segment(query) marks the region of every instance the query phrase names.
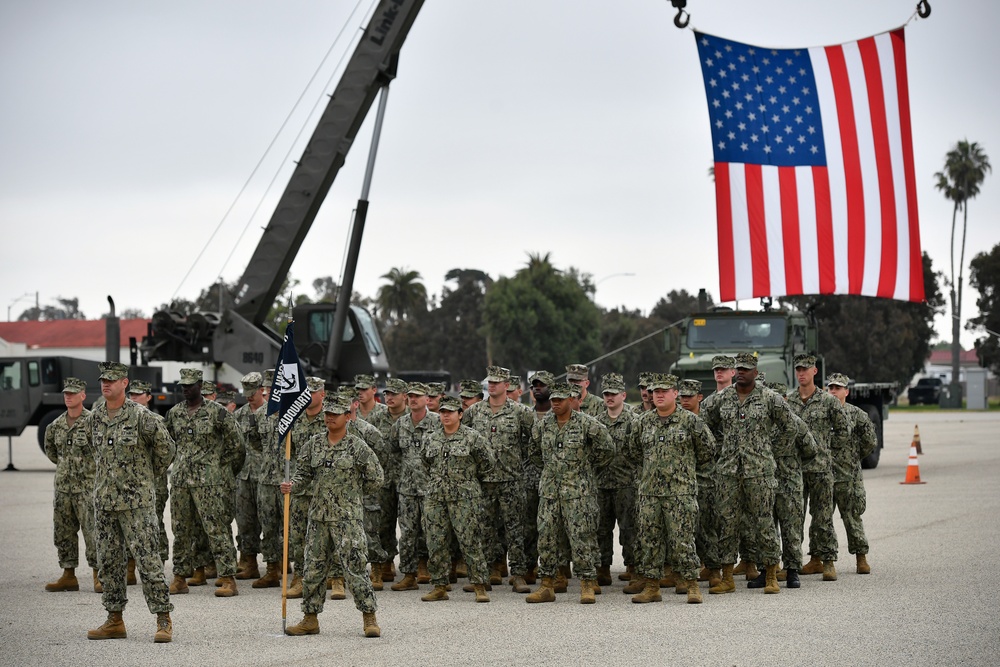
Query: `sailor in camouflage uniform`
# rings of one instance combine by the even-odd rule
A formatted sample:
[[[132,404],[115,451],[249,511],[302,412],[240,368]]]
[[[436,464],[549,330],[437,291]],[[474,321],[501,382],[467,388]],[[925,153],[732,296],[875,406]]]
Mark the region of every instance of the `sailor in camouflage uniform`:
[[[451,557],[451,535],[454,530],[469,570],[469,574],[477,602],[490,602],[485,588],[488,574],[481,539],[483,516],[481,482],[492,470],[495,460],[485,438],[477,431],[461,424],[462,417],[460,399],[446,396],[441,402],[439,413],[442,427],[432,431],[423,453],[428,469],[427,493],[424,500],[423,524],[429,551],[429,566],[433,590],[420,599],[424,601],[448,600],[449,564]]]
[[[79,561],[79,532],[83,532],[86,560],[93,572],[93,585],[95,592],[101,592],[98,576],[97,550],[93,522],[93,492],[95,480],[95,467],[92,447],[89,441],[89,425],[90,411],[84,407],[86,382],[74,377],[67,377],[63,384],[63,398],[66,409],[46,429],[44,435],[44,451],[49,460],[56,464],[53,510],[53,533],[59,564],[64,573],[58,580],[45,584],[45,591],[79,591],[79,584],[75,574]]]
[[[374,452],[358,438],[347,433],[351,401],[343,396],[335,395],[326,399],[322,406],[327,432],[300,444],[298,448],[296,470],[292,480],[281,485],[281,493],[291,493],[298,484],[312,483],[314,496],[309,511],[303,580],[302,622],[286,628],[285,633],[294,636],[320,633],[317,615],[323,611],[329,562],[340,562],[344,568],[348,587],[354,598],[356,608],[363,613],[363,627],[366,638],[381,636],[375,614],[377,607],[375,595],[366,569],[366,538],[363,525],[363,496],[376,492],[383,482],[383,471]]]
[[[237,544],[240,552],[236,580],[256,579],[260,577],[258,562],[258,555],[261,550],[261,529],[258,517],[258,495],[257,490],[260,474],[260,461],[259,432],[257,426],[255,413],[265,402],[265,392],[261,373],[254,371],[241,377],[242,392],[247,402],[233,413],[238,427],[244,439],[245,457],[243,465],[237,476],[237,485],[235,505],[235,517],[238,531]]]
[[[833,496],[834,478],[831,451],[848,447],[850,428],[846,415],[838,400],[815,384],[817,372],[815,355],[801,354],[794,358],[796,378],[800,386],[786,395],[791,410],[808,425],[817,445],[817,455],[803,466],[803,496],[811,518],[809,530],[809,546],[810,562],[803,567],[800,574],[817,574],[822,572],[824,581],[835,581],[837,577],[835,563],[837,559],[838,543],[833,523],[834,500]]]
[[[444,383],[436,382],[427,383],[429,393],[428,394],[428,411],[437,413],[442,399],[445,395],[446,389]]]
[[[541,470],[538,522],[541,586],[526,598],[527,603],[555,601],[555,574],[567,547],[581,581],[581,603],[590,604],[596,602],[596,565],[600,555],[597,540],[597,500],[596,471],[610,464],[615,454],[615,446],[605,427],[592,418],[571,410],[571,386],[565,383],[557,383],[550,389],[552,411],[534,424],[530,444],[530,458]]]
[[[186,401],[171,408],[166,415],[165,425],[177,445],[177,454],[171,474],[171,515],[174,538],[174,580],[171,584],[171,593],[183,593],[188,591],[186,577],[192,575],[198,562],[197,537],[199,530],[205,530],[211,554],[215,561],[222,584],[215,592],[216,597],[231,597],[238,594],[234,577],[236,570],[236,554],[231,525],[232,489],[227,486],[225,467],[237,472],[244,461],[244,442],[233,416],[217,403],[205,401],[201,395],[202,370],[184,367],[181,371],[180,384]],[[198,567],[200,574],[204,577],[204,567]]]
[[[464,379],[459,381],[460,390],[459,397],[462,404],[463,410],[467,410],[473,405],[483,400],[482,383],[478,380],[468,379]]]
[[[579,388],[580,394],[580,405],[579,410],[588,415],[595,417],[606,409],[602,400],[587,390],[590,384],[589,377],[589,370],[587,366],[582,364],[572,364],[566,366],[566,375],[568,383]]]
[[[533,462],[528,455],[524,462],[524,483],[526,495],[525,510],[525,550],[527,570],[524,581],[529,584],[535,584],[537,580],[538,548],[538,533],[537,522],[539,502],[539,483],[541,475],[541,467]],[[551,410],[550,389],[555,382],[552,372],[541,370],[531,375],[529,379],[534,407],[533,415],[535,422],[541,419]]]
[[[134,554],[142,582],[143,593],[150,611],[158,616],[154,642],[170,642],[172,637],[171,604],[164,576],[163,562],[159,557],[157,520],[155,513],[155,478],[169,466],[174,456],[175,447],[161,420],[140,405],[125,399],[128,366],[117,362],[103,362],[99,365],[102,394],[106,401],[93,410],[89,424],[96,468],[94,496],[99,575],[103,588],[103,603],[109,614],[104,625],[88,632],[88,639],[114,639],[127,637],[122,615],[127,602],[126,585],[127,553]]]
[[[849,553],[856,555],[856,573],[861,574],[870,574],[870,566],[867,561],[869,546],[864,530],[862,516],[866,508],[866,494],[860,462],[873,452],[878,445],[875,427],[867,412],[855,405],[846,403],[851,381],[845,374],[835,373],[827,379],[828,391],[839,400],[849,421],[850,433],[847,447],[832,449],[834,480],[834,500],[845,526],[848,540]]]
[[[156,477],[155,487],[156,499],[156,511],[159,529],[160,556],[164,562],[169,558],[169,541],[165,527],[164,514],[169,495],[168,480],[168,471],[164,470],[161,474]],[[151,391],[152,387],[149,382],[135,380],[130,382],[127,392],[128,399],[139,404],[148,409],[152,398]],[[131,557],[128,562],[129,568],[129,585],[133,585],[135,581],[134,575],[135,561]],[[154,416],[162,421],[163,417],[156,412],[151,412]]]

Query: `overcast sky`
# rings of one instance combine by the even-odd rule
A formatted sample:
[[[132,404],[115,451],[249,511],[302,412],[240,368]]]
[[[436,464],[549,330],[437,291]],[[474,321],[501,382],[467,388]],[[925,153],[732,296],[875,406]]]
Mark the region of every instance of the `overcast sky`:
[[[515,273],[532,253],[550,253],[557,267],[574,266],[593,275],[599,305],[648,310],[671,289],[718,291],[714,187],[706,173],[713,159],[707,109],[693,33],[673,27],[674,10],[666,0],[571,1],[567,0],[427,0],[401,53],[398,79],[393,83],[370,198],[371,204],[355,289],[373,297],[390,267],[419,270],[430,293],[438,293],[449,268],[478,268],[496,277]],[[0,215],[4,251],[0,271],[0,302],[16,318],[38,292],[43,306],[63,297],[78,297],[88,318],[106,313],[109,293],[121,309],[138,308],[148,314],[175,295],[191,298],[220,275],[229,282],[240,277],[313,125],[293,146],[294,132],[286,133],[185,283],[186,274],[340,31],[355,32],[371,0],[347,23],[356,0],[267,2],[247,0],[149,2],[36,0],[0,3]],[[910,22],[906,36],[922,244],[939,270],[947,270],[952,207],[933,186],[946,153],[961,138],[978,141],[1000,169],[1000,77],[997,73],[1000,3],[971,0],[931,0],[931,18]],[[689,0],[692,28],[761,46],[799,47],[846,42],[900,26],[914,13],[914,0]],[[308,295],[315,277],[340,274],[350,215],[361,189],[374,111],[361,132],[291,271]],[[989,177],[970,209],[966,261],[1000,241],[1000,184]],[[298,131],[348,45],[342,40],[292,124]],[[276,186],[255,219],[250,215],[276,171]],[[975,292],[966,290],[964,316],[975,314]],[[951,338],[945,317],[937,328]]]

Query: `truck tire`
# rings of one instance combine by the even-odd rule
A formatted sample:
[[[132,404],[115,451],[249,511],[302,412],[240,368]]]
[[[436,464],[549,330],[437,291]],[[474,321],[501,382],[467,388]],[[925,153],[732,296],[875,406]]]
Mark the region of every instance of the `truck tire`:
[[[871,405],[860,405],[859,407],[867,413],[874,426],[878,444],[874,451],[861,461],[861,467],[864,469],[872,469],[876,468],[879,462],[880,454],[883,444],[883,426],[880,411]]]
[[[45,434],[46,428],[65,411],[61,409],[59,410],[53,410],[45,414],[39,422],[38,427],[37,436],[39,447],[44,455]]]

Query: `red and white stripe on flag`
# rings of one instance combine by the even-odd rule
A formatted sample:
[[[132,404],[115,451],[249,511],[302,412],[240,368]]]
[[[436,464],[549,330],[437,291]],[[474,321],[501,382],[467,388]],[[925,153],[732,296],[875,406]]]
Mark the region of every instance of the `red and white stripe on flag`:
[[[755,297],[806,294],[854,294],[923,302],[923,282],[903,28],[843,45],[805,49],[812,64],[826,154],[825,164],[783,166],[719,160],[716,152],[715,172],[719,237],[720,293],[722,302]]]

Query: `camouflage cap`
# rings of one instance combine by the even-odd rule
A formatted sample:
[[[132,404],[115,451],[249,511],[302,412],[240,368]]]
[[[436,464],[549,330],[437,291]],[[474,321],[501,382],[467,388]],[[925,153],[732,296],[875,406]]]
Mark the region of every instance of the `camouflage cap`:
[[[738,354],[735,358],[735,368],[752,369],[756,369],[758,361],[757,357],[754,353],[744,352]]]
[[[456,412],[462,410],[461,402],[459,398],[451,396],[447,396],[441,399],[439,407],[439,411],[452,411]]]
[[[216,384],[212,382],[207,381],[203,381],[201,387],[201,395],[206,396],[216,394],[218,394],[218,389]]]
[[[582,398],[582,392],[580,386],[569,382],[570,386],[570,396],[573,398]]]
[[[102,362],[98,364],[100,372],[99,379],[114,381],[127,378],[129,366],[119,362]]]
[[[430,396],[440,396],[446,392],[446,387],[444,383],[438,382],[433,382],[427,384]]]
[[[132,380],[128,387],[127,393],[132,394],[136,394],[151,393],[151,384],[148,382],[140,380]]]
[[[395,394],[405,394],[407,391],[407,383],[400,379],[396,378],[392,378],[387,380],[384,392]]]
[[[62,393],[76,394],[85,391],[87,383],[82,379],[74,377],[68,377],[64,379]]]
[[[712,370],[723,369],[731,369],[735,368],[735,358],[727,355],[715,355],[712,360]]]
[[[203,381],[203,372],[201,369],[191,368],[182,368],[180,371],[180,377],[179,384],[184,385],[190,385],[197,384]]]
[[[815,355],[807,354],[800,354],[795,356],[794,361],[794,368],[808,368],[816,366],[816,362],[817,360]]]
[[[672,389],[676,389],[678,386],[678,379],[676,375],[661,373],[652,373],[650,379],[647,389],[651,391],[657,389],[667,390]]]
[[[412,382],[407,385],[406,390],[406,394],[419,395],[427,395],[429,392],[429,388],[426,383],[420,382]]]
[[[224,391],[217,394],[216,402],[224,405],[230,403],[236,403],[236,391]]]
[[[480,380],[474,380],[466,379],[460,381],[460,396],[466,398],[478,397],[482,395],[482,386]]]
[[[533,385],[537,382],[542,385],[551,387],[555,382],[553,374],[548,371],[542,370],[536,372],[529,377],[529,383]]]
[[[520,387],[522,383],[522,379],[520,375],[511,375],[509,379],[510,385],[508,391],[510,391]]]
[[[308,376],[306,379],[306,383],[307,387],[310,392],[316,392],[325,391],[325,382],[322,378],[314,376]]]
[[[339,394],[334,393],[326,396],[322,403],[323,412],[337,414],[346,414],[350,412],[351,408],[351,403],[350,399]]]
[[[849,387],[851,380],[846,374],[840,373],[832,373],[827,380],[827,386],[834,386]]]
[[[618,394],[625,391],[624,379],[622,375],[617,373],[607,373],[601,378],[602,393],[607,394]]]
[[[373,375],[365,374],[358,374],[354,376],[354,386],[358,389],[367,389],[376,387],[375,377]]]
[[[261,387],[263,383],[263,376],[258,372],[252,372],[245,375],[241,378],[242,392],[245,397],[249,397]]]
[[[263,373],[263,386],[270,388],[273,384],[274,380],[274,369],[265,369]]]
[[[509,369],[494,365],[488,367],[486,379],[487,382],[509,382],[510,378],[510,373]]]
[[[651,377],[654,374],[650,372],[641,372],[638,376],[638,386],[642,388],[647,388]]]
[[[572,394],[572,385],[565,382],[558,382],[551,385],[550,398],[555,399],[568,399]]]
[[[589,374],[589,370],[587,366],[582,364],[571,364],[566,366],[566,375],[568,380],[586,380]]]
[[[359,394],[358,389],[354,387],[349,385],[338,387],[337,392],[340,396],[345,396],[352,401],[359,401]]]
[[[765,381],[764,386],[770,389],[783,396],[787,394],[788,388],[784,383],[775,381]]]
[[[702,392],[702,385],[701,381],[693,379],[683,379],[678,386],[680,396],[696,396]]]

